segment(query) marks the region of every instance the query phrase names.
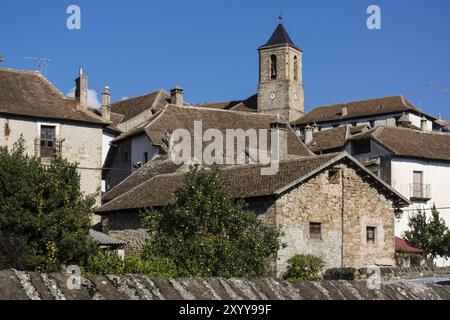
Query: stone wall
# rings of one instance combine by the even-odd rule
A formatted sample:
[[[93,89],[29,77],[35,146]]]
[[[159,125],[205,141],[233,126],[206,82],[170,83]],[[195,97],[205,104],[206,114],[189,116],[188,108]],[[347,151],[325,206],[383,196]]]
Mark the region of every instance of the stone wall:
[[[65,274],[52,274],[24,272],[13,270],[0,271],[0,300],[132,300],[446,300],[450,299],[450,286],[441,285],[424,285],[412,283],[382,284],[380,290],[371,290],[364,281],[331,281],[290,283],[282,280],[269,278],[261,279],[252,279],[192,278],[186,279],[152,278],[141,275],[103,276],[83,276],[80,289],[68,289],[67,282],[69,275]]]
[[[344,165],[340,165],[330,170],[338,173],[330,178],[330,171],[326,171],[312,178],[298,187],[291,190],[282,195],[268,212],[276,212],[276,224],[280,226],[285,235],[283,240],[288,246],[280,251],[278,257],[277,274],[281,275],[286,269],[288,259],[296,254],[312,254],[320,257],[325,261],[327,269],[345,266],[361,268],[373,265],[395,266],[394,256],[395,252],[394,233],[394,209],[389,201],[360,177],[355,170]],[[322,223],[321,240],[310,238],[310,223]],[[376,227],[376,239],[375,244],[368,244],[366,240],[366,229],[368,227]]]
[[[400,267],[383,267],[379,269],[382,282],[383,281],[391,281],[409,279],[441,278],[450,278],[450,267],[437,268],[419,267],[402,268]],[[326,271],[324,275],[324,279],[329,280],[366,280],[368,276],[368,268],[334,268]],[[374,269],[370,269],[371,274]]]

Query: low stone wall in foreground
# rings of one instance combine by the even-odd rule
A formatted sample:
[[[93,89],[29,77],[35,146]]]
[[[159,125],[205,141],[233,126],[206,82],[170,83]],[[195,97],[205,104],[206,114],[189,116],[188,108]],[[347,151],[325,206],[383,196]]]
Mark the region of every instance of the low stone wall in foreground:
[[[379,269],[380,275],[382,281],[387,281],[407,279],[434,278],[450,278],[450,267],[435,267],[437,268],[423,267],[400,268],[394,267],[383,267]],[[363,268],[359,269],[351,268],[338,268],[327,270],[324,276],[325,280],[366,280],[375,269],[369,269]]]
[[[142,300],[264,300],[379,300],[450,300],[450,286],[430,285],[422,285],[414,283],[400,283],[384,285],[378,290],[370,290],[365,281],[331,281],[291,283],[278,279],[269,278],[248,280],[244,279],[199,278],[179,279],[151,278],[139,275],[113,276],[87,276],[82,279],[80,289],[68,289],[67,281],[70,275],[64,274],[53,274],[22,272],[14,270],[0,271],[0,299],[17,300],[33,299],[38,300],[101,300],[105,299]]]

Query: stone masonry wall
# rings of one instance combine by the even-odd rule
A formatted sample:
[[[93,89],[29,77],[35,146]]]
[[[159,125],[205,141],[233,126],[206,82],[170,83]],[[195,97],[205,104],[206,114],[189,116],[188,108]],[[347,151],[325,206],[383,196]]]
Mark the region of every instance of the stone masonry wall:
[[[366,182],[352,169],[344,165],[334,168],[340,171],[330,181],[329,171],[325,171],[280,197],[275,205],[276,217],[276,224],[281,227],[285,235],[283,240],[288,246],[279,252],[277,268],[277,274],[281,275],[286,269],[288,259],[296,254],[311,254],[321,257],[326,263],[326,269],[345,266],[360,268],[375,265],[393,266],[395,250],[394,237],[394,216],[392,204]],[[310,223],[322,223],[322,232],[320,240],[310,238]],[[376,239],[375,244],[368,244],[366,240],[366,229],[369,225],[376,227]]]
[[[67,285],[69,275],[64,273],[52,274],[5,270],[0,272],[0,300],[446,300],[450,299],[450,287],[445,285],[427,285],[411,283],[382,284],[380,289],[374,290],[369,288],[365,281],[330,281],[290,283],[279,279],[268,278],[258,279],[189,278],[185,279],[153,278],[142,275],[101,276],[95,275],[82,276],[80,289],[69,289]],[[176,311],[170,309],[167,313],[173,312],[176,316]]]

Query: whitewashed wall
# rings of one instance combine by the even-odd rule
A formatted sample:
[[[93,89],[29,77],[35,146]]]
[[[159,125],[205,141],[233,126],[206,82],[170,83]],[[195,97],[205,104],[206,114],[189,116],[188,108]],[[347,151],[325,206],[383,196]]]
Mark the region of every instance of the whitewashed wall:
[[[131,165],[141,162],[144,164],[144,152],[148,152],[148,161],[150,161],[159,154],[159,149],[153,145],[147,135],[141,135],[132,138],[131,149]],[[133,172],[137,168],[132,168]]]
[[[393,158],[391,163],[392,167],[392,186],[409,199],[411,195],[410,190],[410,186],[413,182],[413,171],[423,171],[423,183],[431,185],[431,200],[426,203],[413,203],[407,210],[406,208],[400,220],[396,224],[395,232],[397,236],[401,236],[404,231],[408,230],[408,219],[410,215],[414,213],[414,208],[432,208],[434,203],[437,208],[444,207],[450,207],[450,163],[413,159]],[[441,209],[439,211],[441,216],[450,228],[450,209]],[[438,259],[437,263],[441,266],[446,265],[450,265],[450,260],[446,261],[442,259]],[[430,215],[431,211],[427,211],[427,214]]]

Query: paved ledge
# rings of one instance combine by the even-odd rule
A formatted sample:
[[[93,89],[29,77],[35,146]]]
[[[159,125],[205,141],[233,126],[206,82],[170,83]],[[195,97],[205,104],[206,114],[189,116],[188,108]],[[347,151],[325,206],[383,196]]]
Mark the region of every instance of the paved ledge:
[[[5,300],[119,300],[259,300],[398,300],[450,300],[450,286],[445,286],[407,282],[391,284],[382,284],[380,290],[370,290],[365,281],[349,281],[345,280],[331,281],[290,283],[279,279],[267,278],[249,280],[245,279],[200,278],[180,279],[152,278],[140,275],[108,276],[89,276],[82,278],[80,290],[68,290],[67,282],[69,275],[65,274],[52,274],[24,272],[13,270],[0,271],[0,299]]]

